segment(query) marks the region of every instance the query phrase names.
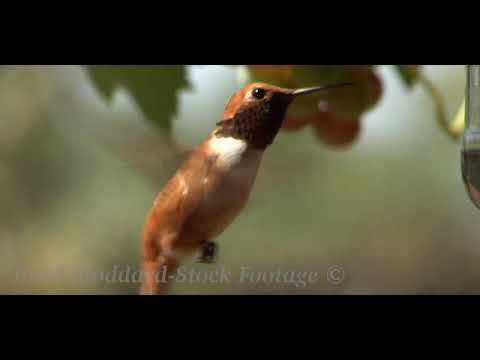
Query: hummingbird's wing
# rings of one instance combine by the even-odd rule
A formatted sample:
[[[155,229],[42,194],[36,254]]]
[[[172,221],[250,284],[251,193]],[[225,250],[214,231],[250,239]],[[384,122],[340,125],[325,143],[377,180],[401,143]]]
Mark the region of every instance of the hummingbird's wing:
[[[116,131],[112,131],[112,124],[101,122],[94,122],[82,128],[90,140],[98,144],[101,148],[106,150],[119,159],[128,168],[142,177],[148,185],[158,189],[159,184],[165,184],[180,166],[187,160],[191,153],[191,149],[187,149],[168,136],[160,132],[153,131],[148,127],[115,119],[115,127]]]

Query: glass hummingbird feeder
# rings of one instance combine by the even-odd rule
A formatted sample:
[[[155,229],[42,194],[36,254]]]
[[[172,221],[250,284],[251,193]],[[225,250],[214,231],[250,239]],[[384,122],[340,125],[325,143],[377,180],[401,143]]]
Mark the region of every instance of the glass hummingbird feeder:
[[[467,76],[465,120],[465,130],[463,138],[462,161],[462,175],[466,188],[468,194],[473,203],[480,209],[480,65],[467,65]]]

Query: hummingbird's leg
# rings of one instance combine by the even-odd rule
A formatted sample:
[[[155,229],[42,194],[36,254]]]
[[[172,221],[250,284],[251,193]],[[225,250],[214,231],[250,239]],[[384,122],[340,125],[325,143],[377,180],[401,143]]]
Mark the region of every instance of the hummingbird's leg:
[[[202,244],[200,257],[199,258],[197,262],[207,264],[212,264],[216,262],[218,250],[218,246],[215,242],[207,241]]]

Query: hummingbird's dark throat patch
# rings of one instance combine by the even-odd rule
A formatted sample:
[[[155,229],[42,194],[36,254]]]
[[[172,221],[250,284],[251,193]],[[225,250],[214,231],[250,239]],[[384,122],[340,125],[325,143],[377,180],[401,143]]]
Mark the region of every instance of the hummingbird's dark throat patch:
[[[238,139],[245,140],[248,144],[257,149],[263,150],[272,144],[281,127],[288,105],[287,102],[272,101],[267,100],[244,105],[241,107],[231,119],[226,119],[218,123],[219,128],[215,135],[219,137],[231,137]]]

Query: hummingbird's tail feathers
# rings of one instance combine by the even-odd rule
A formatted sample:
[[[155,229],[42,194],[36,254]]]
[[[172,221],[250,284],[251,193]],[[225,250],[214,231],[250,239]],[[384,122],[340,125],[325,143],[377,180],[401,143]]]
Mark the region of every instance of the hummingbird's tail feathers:
[[[144,274],[144,278],[140,294],[143,295],[166,295],[170,288],[169,277],[178,269],[179,263],[175,256],[160,255],[157,260],[153,261],[145,260],[143,266]]]
[[[151,226],[150,220],[146,225],[144,230],[143,249],[143,281],[140,295],[158,295],[167,294],[169,287],[169,276],[178,269],[179,263],[175,254],[171,251],[165,251],[166,249],[161,248],[157,233],[156,228]]]

